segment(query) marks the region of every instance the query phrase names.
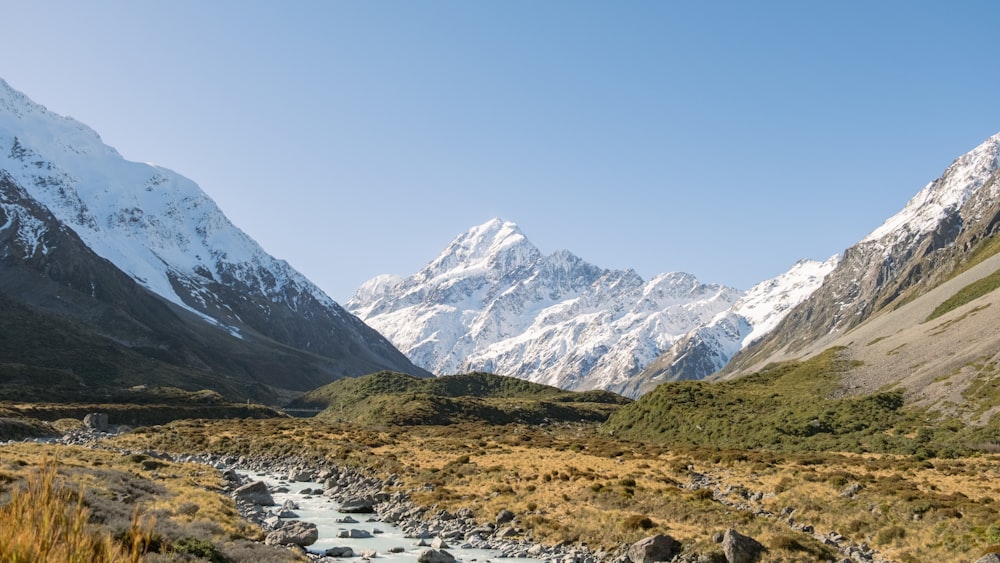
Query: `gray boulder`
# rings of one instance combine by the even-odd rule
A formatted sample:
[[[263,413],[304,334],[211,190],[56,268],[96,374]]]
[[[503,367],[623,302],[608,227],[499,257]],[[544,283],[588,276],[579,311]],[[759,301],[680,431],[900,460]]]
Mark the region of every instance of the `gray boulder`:
[[[627,552],[628,558],[634,563],[650,563],[660,561],[670,561],[680,550],[680,544],[673,538],[667,535],[659,534],[661,535],[650,536],[642,539],[630,546]]]
[[[515,514],[509,510],[503,509],[496,515],[495,521],[498,526],[507,523],[511,521],[515,518]]]
[[[233,497],[237,499],[241,499],[251,503],[263,506],[271,506],[275,504],[274,500],[269,491],[266,484],[262,481],[256,481],[237,488],[232,493]]]
[[[343,558],[349,558],[354,557],[354,553],[351,547],[342,546],[344,547],[332,547],[327,549],[323,554],[328,557]]]
[[[431,542],[431,547],[438,550],[443,549],[448,549],[451,547],[440,537],[435,537]]]
[[[367,514],[374,513],[374,507],[372,502],[366,499],[359,497],[354,497],[345,500],[340,507],[340,512],[347,513],[365,513]]]
[[[722,548],[728,563],[751,563],[763,549],[762,545],[752,538],[743,535],[732,529],[728,529],[725,533],[722,543]]]
[[[104,432],[108,429],[108,413],[90,413],[85,416],[83,420],[84,425],[89,429]]]
[[[318,531],[315,524],[298,521],[290,521],[280,528],[269,533],[265,539],[265,544],[272,545],[296,545],[304,547],[312,544],[316,542],[318,538]]]
[[[345,517],[335,519],[336,524],[337,523],[348,524],[353,524],[360,523],[355,519],[349,516],[345,516]]]
[[[495,532],[494,536],[498,539],[505,539],[513,537],[518,535],[518,531],[513,527],[508,526],[500,529]]]
[[[419,555],[417,559],[418,563],[453,563],[457,560],[451,554],[443,550],[437,550],[432,548],[423,550]]]
[[[1000,563],[1000,554],[994,553],[989,553],[974,563]]]
[[[363,539],[369,538],[373,537],[371,533],[366,530],[358,529],[351,529],[349,530],[343,530],[339,532],[338,537],[340,538]]]

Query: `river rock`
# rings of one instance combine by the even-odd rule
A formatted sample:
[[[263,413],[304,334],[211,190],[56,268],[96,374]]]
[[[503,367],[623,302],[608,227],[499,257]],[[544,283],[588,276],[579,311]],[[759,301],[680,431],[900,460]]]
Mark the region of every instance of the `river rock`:
[[[374,513],[374,507],[372,502],[366,499],[359,497],[354,497],[345,500],[340,507],[340,512],[347,513],[365,513],[367,514]]]
[[[83,420],[84,425],[89,429],[101,432],[107,431],[108,427],[108,413],[90,413],[85,416]]]
[[[339,547],[332,547],[327,549],[324,553],[325,556],[339,558],[350,558],[354,557],[354,553],[352,548],[345,546]]]
[[[764,547],[761,544],[752,538],[743,535],[730,528],[726,532],[723,539],[722,547],[728,563],[751,563]]]
[[[289,472],[288,476],[288,480],[294,482],[306,482],[311,481],[315,478],[312,472],[305,470],[298,469],[294,469]]]
[[[337,523],[348,524],[353,524],[360,523],[355,519],[349,516],[345,516],[345,517],[335,519],[336,524]]]
[[[339,532],[338,537],[340,538],[363,539],[369,538],[373,537],[371,533],[366,530],[358,529],[351,529],[349,530],[343,530]]]
[[[315,524],[298,521],[290,521],[280,528],[269,533],[265,539],[265,544],[272,545],[290,545],[307,546],[316,542],[318,538],[318,530]]]
[[[500,529],[495,533],[494,537],[501,539],[505,539],[513,537],[517,535],[518,533],[516,529],[508,526]]]
[[[263,506],[273,506],[275,503],[271,495],[265,482],[261,481],[255,481],[234,489],[232,494],[234,498],[244,500],[251,503]]]
[[[437,550],[432,548],[423,550],[419,555],[417,559],[418,563],[453,563],[457,560],[451,554],[443,550]]]
[[[448,549],[451,547],[440,537],[435,537],[431,542],[431,547],[439,550],[444,549]]]
[[[989,553],[975,562],[976,563],[1000,563],[1000,554],[994,553]]]
[[[660,561],[668,561],[674,557],[680,549],[679,543],[673,538],[667,535],[659,534],[660,535],[651,536],[644,538],[635,543],[628,549],[627,554],[628,558],[634,563],[650,563]]]
[[[511,521],[515,518],[515,514],[507,509],[503,509],[496,515],[495,521],[498,526],[507,523]]]

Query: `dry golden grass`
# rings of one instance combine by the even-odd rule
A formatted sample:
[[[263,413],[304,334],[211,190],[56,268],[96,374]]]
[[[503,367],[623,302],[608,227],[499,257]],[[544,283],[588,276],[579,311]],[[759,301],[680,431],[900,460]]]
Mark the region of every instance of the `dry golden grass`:
[[[57,483],[55,464],[46,461],[41,468],[28,474],[24,488],[14,489],[9,502],[0,507],[0,560],[15,563],[51,562],[56,563],[117,563],[127,561],[133,563],[140,561],[151,536],[151,521],[142,522],[136,510],[131,521],[126,545],[116,542],[110,533],[97,529],[89,524],[90,510],[83,505],[83,495],[76,494]]]
[[[219,492],[223,481],[216,470],[197,464],[178,464],[154,459],[140,454],[122,455],[111,451],[31,443],[15,443],[0,447],[0,542],[0,561],[136,561],[145,550],[156,554],[156,561],[189,561],[191,553],[215,555],[220,560],[298,561],[302,559],[285,550],[255,545],[249,541],[262,539],[262,530],[241,518],[232,500]],[[32,518],[47,522],[65,520],[49,534],[37,537],[38,524]],[[23,551],[28,544],[41,551],[31,552]],[[23,528],[13,526],[17,522],[29,523]]]
[[[968,459],[924,461],[900,456],[830,454],[786,455],[763,451],[722,451],[702,449],[678,449],[624,442],[598,434],[593,426],[581,424],[545,427],[462,425],[444,427],[368,428],[306,420],[180,422],[118,438],[123,445],[182,451],[206,451],[242,455],[294,456],[365,468],[382,475],[398,474],[401,489],[412,491],[415,502],[450,510],[469,507],[480,521],[491,521],[502,508],[513,510],[532,538],[547,543],[584,542],[593,548],[612,548],[655,533],[667,533],[680,540],[688,551],[709,554],[720,552],[711,535],[732,527],[770,547],[762,562],[836,559],[835,554],[809,535],[792,530],[781,516],[765,517],[723,505],[706,492],[681,487],[691,481],[693,472],[710,476],[729,501],[762,509],[777,515],[789,507],[796,522],[811,524],[819,533],[837,532],[856,542],[866,542],[886,557],[903,562],[976,560],[988,546],[1000,543],[1000,528],[993,500],[1000,491],[1000,458],[991,454]],[[850,486],[859,487],[852,497],[841,494]],[[757,502],[744,498],[758,492],[765,495]],[[650,527],[636,525],[648,517]]]

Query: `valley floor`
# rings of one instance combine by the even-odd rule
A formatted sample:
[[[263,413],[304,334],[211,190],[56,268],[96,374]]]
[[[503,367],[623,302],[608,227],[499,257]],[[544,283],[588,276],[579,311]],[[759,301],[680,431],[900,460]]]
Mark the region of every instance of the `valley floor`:
[[[525,535],[540,543],[582,543],[611,557],[625,545],[654,534],[668,534],[682,543],[685,553],[721,558],[718,534],[732,528],[761,542],[766,548],[759,561],[839,560],[852,553],[862,560],[912,562],[939,561],[977,561],[987,550],[1000,550],[1000,529],[993,500],[1000,492],[1000,458],[994,455],[944,460],[869,454],[781,454],[765,451],[724,451],[708,449],[679,449],[626,442],[599,433],[596,425],[580,423],[542,426],[469,424],[465,425],[373,428],[303,419],[266,419],[262,420],[179,421],[159,427],[139,429],[110,441],[117,447],[195,453],[201,452],[334,463],[360,469],[382,477],[398,475],[396,489],[408,492],[416,503],[452,511],[468,507],[480,521],[491,521],[503,508],[514,512]]]

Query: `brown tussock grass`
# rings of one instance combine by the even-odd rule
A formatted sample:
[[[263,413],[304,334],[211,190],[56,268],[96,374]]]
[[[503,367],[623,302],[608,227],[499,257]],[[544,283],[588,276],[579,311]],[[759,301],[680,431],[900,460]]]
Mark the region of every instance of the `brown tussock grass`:
[[[23,488],[15,488],[8,503],[0,507],[0,559],[14,563],[25,562],[82,563],[117,563],[125,561],[136,563],[142,560],[151,535],[152,520],[140,518],[138,507],[134,513],[128,536],[130,540],[126,546],[116,542],[109,533],[98,530],[89,524],[90,511],[83,505],[83,495],[75,493],[58,484],[55,463],[47,460],[40,469],[29,474]]]

